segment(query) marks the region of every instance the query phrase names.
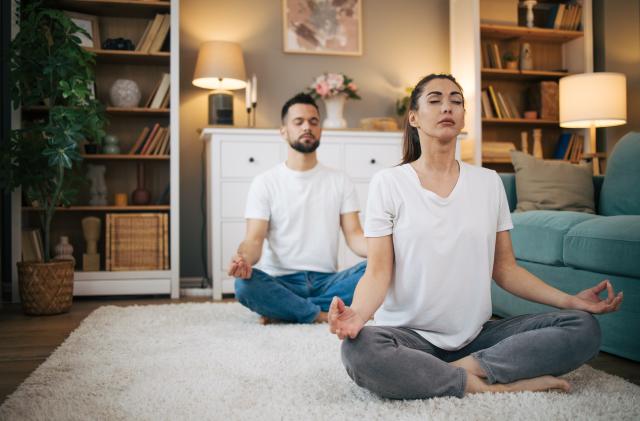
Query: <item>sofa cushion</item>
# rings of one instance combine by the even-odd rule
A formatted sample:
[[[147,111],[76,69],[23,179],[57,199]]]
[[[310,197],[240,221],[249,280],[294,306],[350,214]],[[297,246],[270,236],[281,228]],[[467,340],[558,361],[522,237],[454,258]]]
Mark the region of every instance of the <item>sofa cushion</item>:
[[[594,190],[591,169],[588,165],[575,165],[565,161],[545,161],[519,151],[512,151],[511,156],[515,171],[517,199],[518,199],[516,211],[545,210],[562,210],[595,213]]]
[[[563,243],[565,235],[571,228],[580,223],[598,217],[594,215],[581,212],[559,211],[530,211],[512,213],[512,219],[514,226],[512,233],[512,240],[515,256],[519,259],[534,262],[553,265],[564,265],[563,256]]]
[[[640,215],[640,132],[630,132],[624,136],[617,142],[607,163],[606,174],[601,191],[599,205],[599,213],[606,216],[621,215]]]
[[[564,241],[564,259],[565,265],[581,269],[632,277],[640,278],[640,215],[619,215],[621,216],[597,217],[573,226],[566,235]]]

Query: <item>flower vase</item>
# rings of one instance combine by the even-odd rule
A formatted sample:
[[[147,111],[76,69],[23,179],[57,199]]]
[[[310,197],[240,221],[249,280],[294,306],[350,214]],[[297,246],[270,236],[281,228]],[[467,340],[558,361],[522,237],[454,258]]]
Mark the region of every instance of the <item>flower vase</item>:
[[[326,117],[323,122],[323,128],[347,128],[347,123],[343,116],[344,106],[346,99],[346,95],[337,95],[329,97],[323,99],[325,105],[326,113]]]

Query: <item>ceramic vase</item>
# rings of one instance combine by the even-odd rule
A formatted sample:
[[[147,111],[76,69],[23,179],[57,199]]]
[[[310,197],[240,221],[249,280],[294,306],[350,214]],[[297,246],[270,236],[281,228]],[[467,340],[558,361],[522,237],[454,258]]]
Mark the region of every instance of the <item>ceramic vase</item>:
[[[337,95],[330,97],[323,99],[325,105],[326,113],[326,117],[323,122],[323,128],[347,128],[347,123],[343,116],[344,106],[346,99],[346,95]]]
[[[114,107],[129,108],[138,107],[141,97],[141,92],[136,82],[128,79],[117,79],[110,88],[110,98],[111,102]]]
[[[531,45],[528,43],[523,43],[522,46],[520,56],[520,70],[533,70],[533,61],[531,49]]]
[[[118,138],[116,136],[109,134],[104,137],[103,141],[103,145],[102,152],[105,154],[118,154],[120,153],[120,149],[118,144],[119,142]]]

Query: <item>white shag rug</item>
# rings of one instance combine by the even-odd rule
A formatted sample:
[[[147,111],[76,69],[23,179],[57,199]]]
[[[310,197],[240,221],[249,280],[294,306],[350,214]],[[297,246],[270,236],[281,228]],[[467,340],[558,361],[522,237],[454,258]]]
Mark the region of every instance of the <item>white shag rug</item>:
[[[347,375],[340,360],[339,340],[328,332],[328,325],[259,325],[257,316],[237,304],[190,303],[186,304],[126,307],[107,306],[94,311],[70,336],[0,407],[0,420],[177,420],[181,419],[246,420],[341,420],[345,419],[382,420],[420,419],[511,420],[640,420],[640,388],[622,379],[585,366],[566,376],[574,388],[571,394],[549,393],[477,394],[462,399],[444,398],[416,401],[393,401],[381,399],[355,385]]]

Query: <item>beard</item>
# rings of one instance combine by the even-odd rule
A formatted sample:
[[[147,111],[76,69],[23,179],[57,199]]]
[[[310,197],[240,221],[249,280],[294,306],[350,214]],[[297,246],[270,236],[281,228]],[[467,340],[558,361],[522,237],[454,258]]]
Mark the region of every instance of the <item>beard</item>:
[[[306,154],[314,152],[318,148],[320,143],[318,138],[317,140],[313,135],[309,134],[313,139],[315,141],[310,143],[306,143],[301,139],[305,136],[307,136],[307,134],[300,136],[300,137],[294,141],[289,142],[292,148],[298,152]]]

